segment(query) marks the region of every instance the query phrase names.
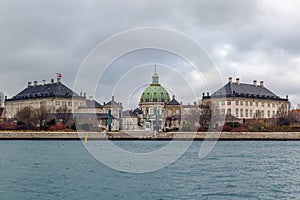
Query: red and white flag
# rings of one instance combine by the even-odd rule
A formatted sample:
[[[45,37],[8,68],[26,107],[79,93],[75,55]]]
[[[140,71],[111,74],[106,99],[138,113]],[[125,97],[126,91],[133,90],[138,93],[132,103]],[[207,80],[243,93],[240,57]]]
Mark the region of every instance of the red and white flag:
[[[62,77],[61,73],[56,73],[57,77],[58,78],[62,78]]]

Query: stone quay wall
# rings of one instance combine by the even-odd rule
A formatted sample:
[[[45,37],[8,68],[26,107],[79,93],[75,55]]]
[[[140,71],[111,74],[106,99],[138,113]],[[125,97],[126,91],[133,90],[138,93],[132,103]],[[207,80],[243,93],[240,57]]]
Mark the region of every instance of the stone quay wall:
[[[32,140],[36,139],[37,140],[77,140],[81,139],[84,140],[85,138],[94,140],[96,139],[103,140],[107,139],[126,140],[173,140],[171,139],[186,140],[192,139],[199,140],[209,139],[216,140],[214,139],[225,140],[300,140],[300,132],[224,132],[220,133],[216,132],[179,132],[157,133],[149,132],[145,131],[118,132],[57,132],[40,132],[18,131],[0,131],[0,140],[9,140],[17,139],[21,140],[23,139]]]

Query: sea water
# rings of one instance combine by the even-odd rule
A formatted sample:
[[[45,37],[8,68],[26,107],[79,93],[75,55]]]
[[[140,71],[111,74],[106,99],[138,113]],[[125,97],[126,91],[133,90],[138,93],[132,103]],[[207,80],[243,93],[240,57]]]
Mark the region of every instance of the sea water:
[[[0,145],[0,200],[13,199],[40,199],[46,200],[63,199],[109,199],[135,200],[140,199],[224,199],[300,199],[300,142],[294,141],[218,141],[214,149],[203,159],[197,157],[202,141],[194,141],[190,148],[176,161],[167,167],[153,172],[135,174],[118,171],[104,165],[93,157],[86,149],[81,141],[9,140],[1,140]],[[170,141],[113,141],[116,145],[129,151],[143,152],[157,149],[167,145]]]

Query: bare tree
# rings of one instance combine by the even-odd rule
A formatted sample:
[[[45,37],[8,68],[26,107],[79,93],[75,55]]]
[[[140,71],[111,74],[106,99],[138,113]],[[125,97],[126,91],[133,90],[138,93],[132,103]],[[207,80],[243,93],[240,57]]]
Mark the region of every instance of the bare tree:
[[[0,92],[0,107],[4,107],[4,93],[2,92]]]
[[[38,125],[41,129],[42,128],[44,127],[46,122],[49,118],[49,111],[46,107],[45,105],[41,105],[40,108],[35,110],[36,115],[36,119],[38,123]]]
[[[17,112],[14,118],[20,123],[25,125],[26,129],[29,129],[36,126],[37,122],[37,115],[36,110],[29,106],[23,108],[18,111]]]
[[[200,128],[203,129],[207,130],[209,127],[212,115],[212,108],[211,101],[207,100],[209,101],[202,101],[201,105],[200,106],[200,113],[199,120]]]
[[[295,114],[289,111],[287,111],[284,105],[284,104],[278,109],[276,117],[276,125],[279,126],[288,126],[292,124],[297,122],[297,118],[296,118]]]

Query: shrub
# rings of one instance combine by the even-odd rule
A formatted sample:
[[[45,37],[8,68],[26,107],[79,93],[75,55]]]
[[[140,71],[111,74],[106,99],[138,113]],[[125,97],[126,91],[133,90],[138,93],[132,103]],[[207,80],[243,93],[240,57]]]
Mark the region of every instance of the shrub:
[[[65,124],[59,123],[61,124],[57,124],[51,125],[50,124],[49,131],[55,131],[62,130],[66,129],[66,128]]]
[[[231,132],[233,128],[231,126],[225,125],[224,124],[222,131],[227,132]]]
[[[249,130],[247,127],[242,126],[232,129],[232,132],[248,132]]]

